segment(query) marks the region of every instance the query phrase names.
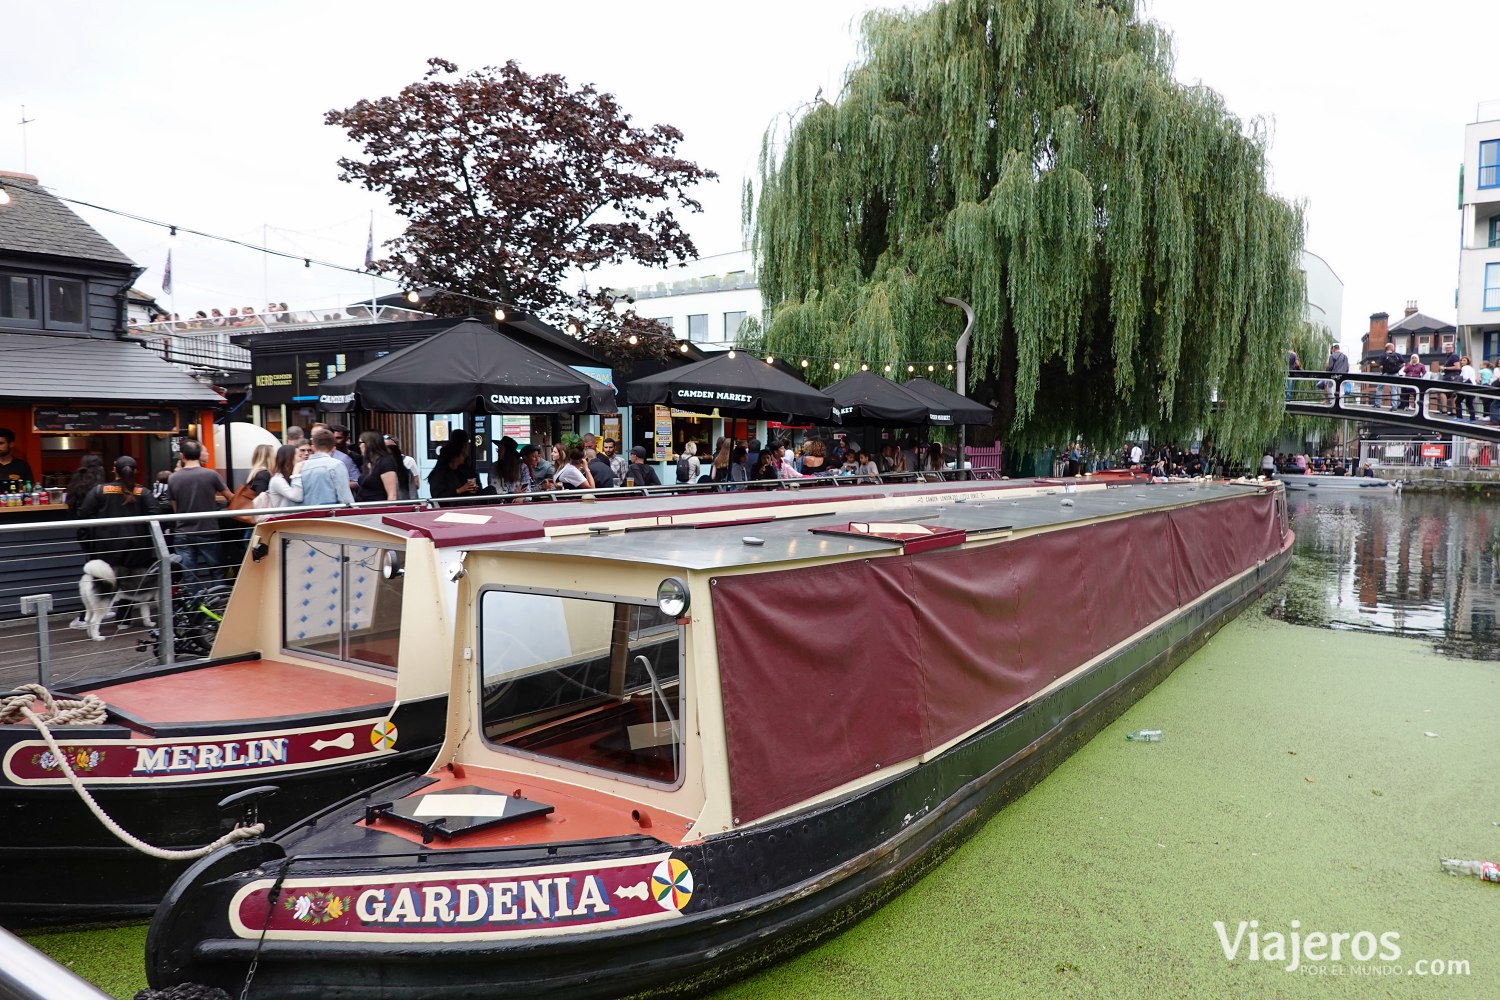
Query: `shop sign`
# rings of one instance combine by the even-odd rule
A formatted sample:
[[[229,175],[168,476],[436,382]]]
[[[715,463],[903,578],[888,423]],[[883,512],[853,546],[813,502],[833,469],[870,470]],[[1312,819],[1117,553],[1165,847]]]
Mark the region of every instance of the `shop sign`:
[[[1442,444],[1423,444],[1421,447],[1421,456],[1424,458],[1436,458],[1440,459],[1445,457],[1445,446]]]
[[[33,427],[36,432],[79,434],[102,433],[175,433],[178,429],[178,413],[175,408],[34,406],[33,411]]]

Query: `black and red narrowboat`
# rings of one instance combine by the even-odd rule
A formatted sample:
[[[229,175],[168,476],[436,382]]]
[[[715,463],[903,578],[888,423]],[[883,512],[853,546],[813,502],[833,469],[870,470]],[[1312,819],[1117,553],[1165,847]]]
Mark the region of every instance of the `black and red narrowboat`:
[[[225,848],[195,864],[168,893],[148,931],[148,978],[157,988],[189,981],[275,997],[597,997],[698,988],[776,959],[852,922],[902,889],[1145,692],[1286,570],[1292,541],[1280,487],[1228,484],[1098,485],[967,483],[601,502],[587,512],[537,505],[472,513],[484,523],[453,524],[432,513],[387,516],[384,522],[446,554],[443,579],[453,581],[451,632],[429,629],[424,639],[453,665],[445,742],[430,770],[370,788],[275,835]]]
[[[439,561],[429,539],[413,539],[372,517],[323,514],[285,516],[260,522],[225,609],[210,659],[70,683],[53,697],[98,696],[106,712],[98,722],[49,726],[60,755],[27,720],[0,725],[0,924],[84,922],[150,914],[187,862],[148,856],[106,830],[70,783],[69,770],[126,834],[167,851],[189,850],[211,842],[250,811],[272,830],[380,781],[427,767],[443,734],[449,678],[447,641],[449,607],[440,600]]]

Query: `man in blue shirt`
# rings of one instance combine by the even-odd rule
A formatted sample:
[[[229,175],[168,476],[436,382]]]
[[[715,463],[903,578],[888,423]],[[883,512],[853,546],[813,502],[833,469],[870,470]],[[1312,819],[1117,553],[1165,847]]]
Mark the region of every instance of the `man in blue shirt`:
[[[334,434],[326,428],[318,428],[310,435],[315,454],[303,463],[300,473],[303,489],[303,504],[310,506],[316,505],[353,504],[353,497],[345,466],[334,455],[335,441]]]

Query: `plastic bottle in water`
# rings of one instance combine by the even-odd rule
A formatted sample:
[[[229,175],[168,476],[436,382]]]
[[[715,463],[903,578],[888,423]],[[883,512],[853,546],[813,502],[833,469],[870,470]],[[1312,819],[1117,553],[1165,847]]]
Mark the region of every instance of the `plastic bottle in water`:
[[[1500,883],[1500,865],[1493,861],[1473,860],[1463,860],[1443,857],[1440,861],[1441,870],[1451,875],[1471,875],[1486,881]]]
[[[1126,737],[1127,741],[1140,742],[1159,742],[1163,740],[1163,731],[1159,729],[1142,729],[1135,732],[1128,733]]]

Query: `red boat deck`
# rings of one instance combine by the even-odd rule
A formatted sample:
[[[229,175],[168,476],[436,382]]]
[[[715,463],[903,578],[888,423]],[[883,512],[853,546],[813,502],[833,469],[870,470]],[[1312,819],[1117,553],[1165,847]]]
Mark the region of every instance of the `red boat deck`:
[[[555,812],[466,833],[447,839],[439,836],[426,846],[430,849],[473,849],[588,840],[645,833],[675,847],[684,843],[693,820],[657,809],[646,810],[624,799],[585,787],[485,768],[465,766],[457,773],[446,767],[431,773],[438,781],[413,794],[426,794],[471,785],[499,793],[520,796],[554,806]],[[402,823],[381,818],[371,827],[420,845],[421,833]],[[650,825],[646,827],[633,813],[640,813]]]
[[[391,702],[395,695],[395,681],[374,676],[354,677],[321,668],[275,660],[262,659],[224,664],[142,679],[94,689],[109,705],[150,725],[279,717],[294,714],[312,714]]]

